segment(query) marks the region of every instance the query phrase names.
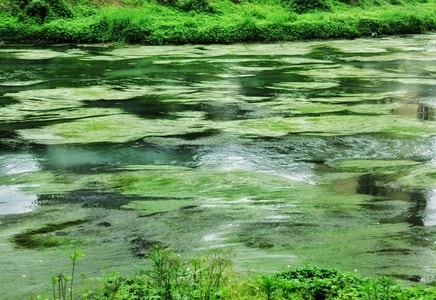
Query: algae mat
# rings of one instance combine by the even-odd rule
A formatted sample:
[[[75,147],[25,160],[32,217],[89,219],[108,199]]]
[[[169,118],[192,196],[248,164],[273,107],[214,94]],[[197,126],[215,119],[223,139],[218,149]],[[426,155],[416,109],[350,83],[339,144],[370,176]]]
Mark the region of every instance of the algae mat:
[[[92,287],[97,279],[113,272],[134,273],[153,244],[163,243],[186,257],[223,250],[230,256],[237,272],[275,272],[283,267],[311,264],[358,272],[365,276],[390,276],[406,282],[434,283],[436,274],[435,256],[436,205],[435,34],[413,36],[337,41],[267,44],[100,47],[58,45],[47,47],[0,45],[0,255],[2,291],[6,298],[27,297],[50,293],[50,277],[69,270],[68,255],[77,249],[86,255],[78,264],[77,287],[82,291]]]

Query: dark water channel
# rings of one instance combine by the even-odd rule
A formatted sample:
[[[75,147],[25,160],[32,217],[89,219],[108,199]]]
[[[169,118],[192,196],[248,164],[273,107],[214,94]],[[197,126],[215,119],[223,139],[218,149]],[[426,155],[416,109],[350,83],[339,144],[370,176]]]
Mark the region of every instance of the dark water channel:
[[[237,271],[244,272],[273,272],[287,266],[295,267],[310,264],[338,268],[372,277],[391,276],[406,283],[435,283],[436,269],[436,114],[436,34],[423,35],[361,40],[270,44],[147,47],[59,46],[48,47],[0,45],[0,288],[7,299],[14,299],[19,289],[24,297],[50,293],[50,277],[62,270],[68,270],[68,254],[77,248],[86,254],[78,284],[84,287],[95,278],[114,272],[132,274],[153,243],[160,242],[187,256],[227,250]]]

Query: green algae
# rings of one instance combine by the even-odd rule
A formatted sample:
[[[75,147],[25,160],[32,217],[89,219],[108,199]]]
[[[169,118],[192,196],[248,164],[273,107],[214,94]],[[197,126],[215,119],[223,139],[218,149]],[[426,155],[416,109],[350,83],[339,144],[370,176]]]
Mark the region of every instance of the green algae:
[[[376,133],[381,132],[397,136],[424,137],[433,135],[436,129],[436,124],[432,123],[421,123],[420,121],[401,118],[390,115],[384,116],[376,116],[342,115],[338,116],[332,115],[328,115],[320,117],[295,117],[291,119],[281,118],[277,117],[273,118],[266,118],[255,120],[239,121],[234,130],[241,134],[264,136],[282,136],[290,133],[309,134],[313,134],[325,136],[332,135],[346,135]]]
[[[103,86],[90,86],[92,87],[70,88],[40,89],[19,91],[14,93],[6,93],[5,96],[16,100],[16,103],[7,106],[3,109],[6,118],[2,118],[1,123],[36,120],[40,122],[53,120],[66,119],[84,118],[123,113],[119,110],[106,108],[85,108],[85,101],[96,101],[102,99],[108,99],[119,100],[128,99],[146,94],[147,91],[143,89],[127,89],[119,90]]]
[[[400,167],[414,166],[422,164],[422,162],[403,160],[344,160],[342,161],[336,161],[331,163],[332,166],[341,170],[349,172],[357,172],[361,173],[374,172],[380,169],[392,169],[396,170]]]
[[[403,186],[410,188],[428,189],[429,188],[436,189],[436,173],[434,164],[428,164],[426,165],[418,166],[410,169],[408,173],[398,178],[398,182]]]
[[[170,200],[166,199],[159,199],[149,201],[131,201],[127,204],[120,207],[123,209],[128,209],[142,212],[146,215],[150,215],[172,211],[182,209],[188,209],[196,207],[197,201],[188,201],[191,199],[177,199],[171,198]]]
[[[88,220],[77,219],[79,220],[75,220],[67,221],[60,223],[49,223],[42,227],[34,229],[29,229],[22,232],[16,234],[12,237],[12,241],[18,246],[31,249],[35,248],[40,249],[59,246],[64,245],[69,245],[75,242],[71,239],[65,236],[65,232],[61,233],[60,230],[62,230],[85,223]]]
[[[93,118],[86,118],[71,122],[63,123],[39,128],[19,130],[20,136],[28,140],[33,140],[43,144],[106,142],[121,143],[139,139],[150,136],[165,136],[170,134],[181,134],[202,131],[205,129],[199,126],[197,120],[201,119],[198,113],[178,114],[175,120],[169,120],[163,119],[159,120],[145,119],[131,115],[117,113],[115,110],[113,115],[97,116]]]
[[[335,161],[328,164],[337,170],[351,173],[351,176],[356,176],[356,174],[372,174],[378,178],[379,178],[380,184],[397,186],[397,189],[412,189],[416,190],[425,189],[434,189],[436,186],[436,173],[432,163],[425,163],[417,161],[397,160],[346,160],[342,161]]]
[[[114,174],[107,179],[107,188],[127,194],[145,195],[155,197],[194,198],[201,199],[205,198],[235,200],[249,196],[258,199],[265,197],[272,200],[284,198],[296,183],[280,176],[259,172],[253,172],[241,170],[218,171],[206,170],[175,168],[170,168],[153,168],[146,171],[142,171],[119,173]],[[269,183],[265,186],[259,184],[259,182]]]
[[[68,51],[58,51],[50,49],[25,49],[19,48],[17,49],[8,49],[4,51],[12,54],[15,58],[23,60],[48,60],[58,58],[64,58],[75,57],[80,56],[84,54],[83,52],[77,49],[73,49]]]

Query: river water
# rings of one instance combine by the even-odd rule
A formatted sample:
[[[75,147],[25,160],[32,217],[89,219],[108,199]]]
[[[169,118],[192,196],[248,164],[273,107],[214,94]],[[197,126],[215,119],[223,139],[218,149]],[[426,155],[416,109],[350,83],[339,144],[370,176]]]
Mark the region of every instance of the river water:
[[[103,45],[54,45],[49,47],[0,45],[0,279],[5,299],[50,293],[50,276],[69,270],[68,255],[77,248],[86,255],[78,267],[80,289],[92,286],[93,280],[113,272],[133,274],[152,244],[161,243],[186,256],[224,251],[232,258],[234,270],[246,273],[267,272],[310,264],[333,267],[371,277],[390,276],[405,283],[434,283],[436,274],[436,115],[436,34],[351,40],[261,44],[112,47]]]

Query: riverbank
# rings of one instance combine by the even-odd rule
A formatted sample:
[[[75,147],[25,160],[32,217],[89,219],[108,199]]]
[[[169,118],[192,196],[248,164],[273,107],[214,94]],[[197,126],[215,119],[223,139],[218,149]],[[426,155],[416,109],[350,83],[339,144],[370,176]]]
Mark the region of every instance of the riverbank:
[[[251,1],[227,0],[166,0],[148,1],[126,0],[117,1],[63,0],[24,0],[20,1],[0,0],[0,41],[8,43],[36,42],[45,43],[119,43],[157,45],[174,44],[225,44],[241,42],[273,42],[315,39],[353,38],[370,36],[375,37],[385,35],[419,33],[436,30],[436,0],[415,0],[411,1],[395,0],[322,0],[310,1],[311,5],[298,3],[306,1],[256,0]]]

